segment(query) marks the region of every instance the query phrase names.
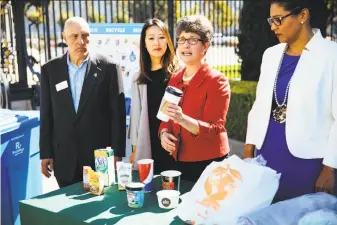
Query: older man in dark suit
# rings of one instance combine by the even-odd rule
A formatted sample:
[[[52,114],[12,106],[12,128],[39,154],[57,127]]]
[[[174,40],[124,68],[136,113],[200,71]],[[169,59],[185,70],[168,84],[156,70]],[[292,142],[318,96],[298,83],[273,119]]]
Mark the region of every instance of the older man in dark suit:
[[[68,52],[61,57],[49,61],[42,67],[41,78],[41,104],[40,149],[42,172],[46,177],[50,177],[50,172],[54,170],[55,176],[60,187],[64,187],[82,180],[83,165],[94,166],[94,150],[111,146],[114,151],[116,161],[120,160],[125,154],[125,136],[126,129],[125,100],[122,79],[116,64],[108,61],[105,57],[89,53],[88,49],[90,32],[89,25],[82,17],[72,17],[66,21],[63,34],[64,39],[68,46]]]

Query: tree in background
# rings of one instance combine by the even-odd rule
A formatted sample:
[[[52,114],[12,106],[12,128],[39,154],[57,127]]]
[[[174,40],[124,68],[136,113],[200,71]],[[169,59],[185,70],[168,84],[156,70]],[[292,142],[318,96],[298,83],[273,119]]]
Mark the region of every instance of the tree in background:
[[[40,24],[43,22],[43,13],[42,9],[41,4],[37,4],[39,3],[35,1],[35,4],[33,0],[33,2],[29,2],[25,4],[24,10],[26,18],[31,22],[38,26]]]
[[[73,17],[73,13],[70,11],[68,12],[63,12],[62,11],[61,16],[58,17],[57,22],[58,24],[62,29],[63,30],[65,22],[68,18]]]
[[[209,11],[209,17],[210,21],[214,24],[217,24],[218,28],[223,29],[231,25],[232,25],[232,16],[233,14],[231,8],[228,6],[226,1],[213,1],[212,4],[212,8],[209,7],[207,10]],[[213,10],[213,14],[212,12]]]
[[[128,8],[130,7],[130,2],[128,1],[119,1],[114,3],[117,5],[112,5],[112,9],[116,9],[118,10],[114,10],[113,21],[113,22],[118,23],[127,23],[131,22],[130,20],[130,16]]]
[[[266,19],[269,17],[270,1],[260,0],[244,0],[244,4],[240,15],[239,24],[241,33],[239,35],[239,42],[237,52],[242,61],[241,70],[241,79],[244,80],[256,81],[259,79],[261,62],[263,53],[267,48],[277,44],[278,40],[271,31],[270,25],[268,24]],[[319,28],[324,36],[326,35],[327,17],[328,19],[327,6],[325,0],[307,0],[312,2],[312,4],[315,9],[311,14],[312,18],[312,28]]]
[[[257,81],[259,77],[260,73],[260,65],[262,60],[262,56],[264,52],[267,48],[272,46],[278,43],[277,39],[270,30],[270,26],[266,20],[269,16],[269,12],[270,6],[269,2],[264,0],[255,0],[257,1],[244,0],[243,7],[241,11],[239,20],[240,34],[238,35],[239,43],[236,51],[242,61],[241,68],[241,80]]]
[[[97,10],[96,12],[95,10],[93,14],[91,13],[88,14],[88,21],[86,22],[91,23],[105,23],[105,16],[102,14],[98,14]],[[114,21],[118,20],[116,19],[118,18],[114,18]],[[89,9],[88,11],[90,12]]]
[[[223,29],[233,24],[235,15],[233,15],[232,9],[229,7],[226,1],[204,1],[201,5],[200,3],[199,5],[197,1],[192,7],[188,7],[190,6],[188,1],[180,1],[180,0],[174,2],[174,9],[175,17],[178,21],[181,17],[185,16],[198,14],[202,14],[206,16],[215,26],[215,28]],[[182,7],[182,3],[186,4],[184,5],[186,6]]]
[[[168,22],[168,4],[164,1],[155,1],[155,5],[154,9],[155,7],[154,17],[158,18],[159,19],[165,23],[167,24]]]
[[[130,8],[130,13],[129,15],[133,23],[143,23],[148,18],[150,18],[151,12],[151,8],[150,1],[144,0],[140,0],[136,1],[128,1],[128,6],[124,8]]]
[[[192,15],[198,14],[199,10],[201,6],[198,4],[197,3],[191,8],[186,7],[186,3],[188,3],[184,1],[185,5],[185,8],[184,12],[182,9],[182,5],[180,0],[179,1],[175,1],[174,7],[174,11],[176,20],[178,20],[182,17]]]
[[[327,4],[329,18],[328,19],[329,23],[328,21],[327,32],[327,37],[328,35],[330,39],[334,38],[333,39],[337,40],[337,0],[326,0]]]

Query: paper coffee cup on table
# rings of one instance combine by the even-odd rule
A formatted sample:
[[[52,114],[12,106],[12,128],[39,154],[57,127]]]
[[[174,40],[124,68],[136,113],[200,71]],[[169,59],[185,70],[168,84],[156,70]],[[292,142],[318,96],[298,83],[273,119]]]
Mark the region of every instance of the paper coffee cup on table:
[[[165,91],[165,93],[163,97],[157,114],[157,118],[163,121],[167,122],[169,119],[168,114],[167,116],[164,112],[167,106],[167,102],[168,104],[169,102],[177,105],[183,95],[183,92],[179,89],[172,86],[168,86]]]
[[[169,170],[161,172],[162,184],[162,189],[165,190],[175,190],[179,191],[180,187],[180,182],[181,172],[179,171],[172,170]]]
[[[157,196],[159,207],[165,209],[172,209],[177,207],[179,203],[180,193],[179,191],[173,190],[162,190],[157,192]]]

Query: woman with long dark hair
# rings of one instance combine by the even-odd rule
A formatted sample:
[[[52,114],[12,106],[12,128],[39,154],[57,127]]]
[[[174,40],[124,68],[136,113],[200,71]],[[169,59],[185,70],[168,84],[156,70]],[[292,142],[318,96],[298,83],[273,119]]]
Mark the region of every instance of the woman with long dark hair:
[[[130,130],[133,152],[130,158],[131,162],[136,162],[141,159],[148,158],[154,159],[154,172],[157,174],[165,170],[174,168],[174,160],[170,155],[166,154],[162,148],[157,134],[160,122],[156,117],[160,104],[172,72],[176,71],[177,65],[175,58],[174,48],[166,25],[158,19],[147,19],[141,31],[140,44],[140,69],[135,76],[132,86],[131,121]]]

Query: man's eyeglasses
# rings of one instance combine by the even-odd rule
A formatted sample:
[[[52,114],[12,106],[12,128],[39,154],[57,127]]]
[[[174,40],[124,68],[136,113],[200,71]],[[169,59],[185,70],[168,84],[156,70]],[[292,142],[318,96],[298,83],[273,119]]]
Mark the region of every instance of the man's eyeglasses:
[[[192,45],[196,45],[199,41],[203,42],[203,41],[202,39],[194,38],[187,38],[189,39],[182,38],[178,38],[176,39],[177,43],[177,44],[181,45],[185,44],[186,40],[188,43],[188,44]]]
[[[299,6],[290,11],[290,13],[286,15],[279,17],[271,17],[267,19],[268,23],[272,26],[272,24],[277,25],[275,26],[279,26],[281,25],[283,20],[288,17],[292,15],[293,15],[299,11],[297,10],[301,8]]]

